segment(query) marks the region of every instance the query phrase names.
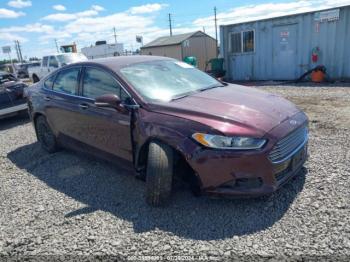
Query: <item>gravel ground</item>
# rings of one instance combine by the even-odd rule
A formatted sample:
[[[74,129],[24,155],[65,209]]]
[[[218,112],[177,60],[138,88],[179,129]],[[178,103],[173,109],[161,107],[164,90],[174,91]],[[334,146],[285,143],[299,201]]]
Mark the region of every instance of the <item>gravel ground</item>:
[[[82,258],[90,258],[82,255],[111,255],[126,259],[146,259],[139,256],[192,256],[186,259],[227,259],[238,256],[251,259],[275,257],[294,259],[318,255],[334,260],[349,260],[350,256],[350,189],[350,133],[350,89],[346,87],[265,86],[260,88],[285,96],[306,111],[310,119],[309,159],[300,175],[272,196],[257,199],[235,200],[216,200],[205,197],[196,198],[185,189],[177,190],[170,206],[165,208],[151,208],[145,204],[143,196],[145,187],[143,183],[116,166],[68,151],[63,151],[50,155],[41,150],[37,143],[31,123],[26,118],[15,118],[0,121],[0,256],[17,255],[48,255],[52,258],[68,254]]]

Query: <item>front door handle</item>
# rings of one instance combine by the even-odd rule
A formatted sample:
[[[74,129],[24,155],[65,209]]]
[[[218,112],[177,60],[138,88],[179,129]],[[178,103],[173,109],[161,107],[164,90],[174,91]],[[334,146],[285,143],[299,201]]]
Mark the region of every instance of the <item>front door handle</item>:
[[[84,104],[79,104],[79,107],[84,110],[88,108],[89,106],[87,104],[83,103]]]
[[[51,97],[47,96],[46,97],[45,95],[44,100],[49,101],[51,100]]]

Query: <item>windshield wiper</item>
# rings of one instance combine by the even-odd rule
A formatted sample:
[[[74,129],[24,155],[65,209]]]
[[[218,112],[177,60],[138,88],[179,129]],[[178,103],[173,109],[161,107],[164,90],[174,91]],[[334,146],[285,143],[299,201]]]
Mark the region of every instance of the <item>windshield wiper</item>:
[[[174,97],[169,101],[172,101],[177,100],[191,95],[198,92],[194,91],[189,91],[191,92],[187,92]]]
[[[191,95],[197,93],[202,92],[207,90],[216,88],[220,87],[224,87],[224,85],[216,84],[203,88],[188,92],[181,94],[172,98],[170,101],[177,100]]]
[[[220,87],[224,87],[224,85],[220,84],[216,84],[203,88],[199,89],[200,92],[205,91],[211,89],[217,88]]]

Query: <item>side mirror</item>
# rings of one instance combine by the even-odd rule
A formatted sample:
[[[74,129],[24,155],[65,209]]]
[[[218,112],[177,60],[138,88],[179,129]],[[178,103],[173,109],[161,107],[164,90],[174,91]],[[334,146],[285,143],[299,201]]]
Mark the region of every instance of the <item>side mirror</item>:
[[[120,99],[117,95],[111,94],[107,94],[96,98],[94,104],[98,107],[107,107],[116,109],[120,111],[122,111],[124,108],[121,104],[122,101]]]

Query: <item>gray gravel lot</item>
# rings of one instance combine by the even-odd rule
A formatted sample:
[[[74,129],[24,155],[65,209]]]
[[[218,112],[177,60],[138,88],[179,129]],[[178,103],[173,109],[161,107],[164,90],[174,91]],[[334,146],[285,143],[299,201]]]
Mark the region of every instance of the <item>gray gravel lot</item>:
[[[185,189],[177,189],[169,208],[150,208],[144,202],[144,182],[137,180],[126,171],[111,164],[67,151],[63,151],[50,155],[44,152],[37,143],[31,123],[26,118],[14,118],[0,121],[0,255],[113,255],[131,259],[133,255],[181,255],[206,256],[210,259],[250,255],[254,258],[276,256],[287,258],[318,255],[341,259],[350,259],[350,100],[350,87],[340,87],[266,86],[261,88],[280,94],[290,99],[307,112],[310,119],[309,159],[300,175],[272,196],[257,199],[235,200],[216,200],[205,197],[196,198]]]

